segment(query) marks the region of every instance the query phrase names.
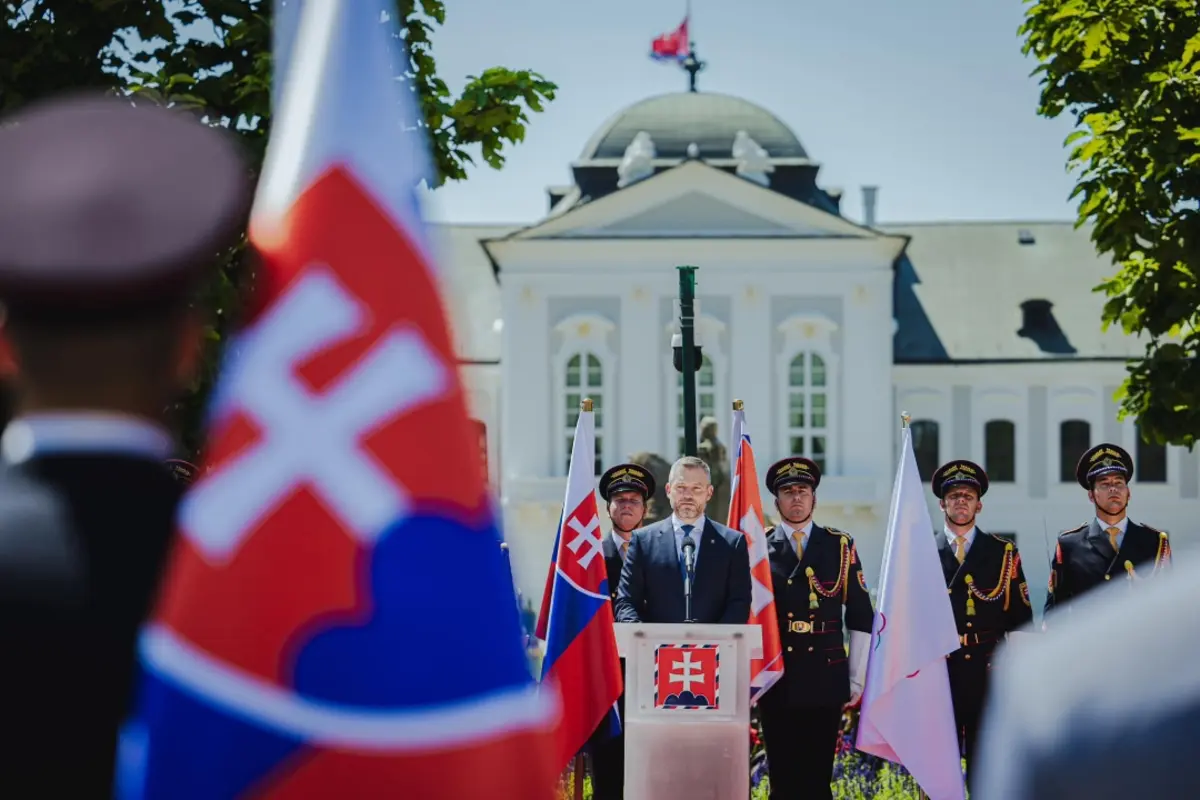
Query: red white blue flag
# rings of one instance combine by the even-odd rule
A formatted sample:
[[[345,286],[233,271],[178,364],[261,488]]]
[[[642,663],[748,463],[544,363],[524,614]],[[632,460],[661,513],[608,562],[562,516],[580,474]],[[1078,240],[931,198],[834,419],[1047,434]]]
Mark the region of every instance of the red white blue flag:
[[[595,444],[594,411],[583,410],[577,420],[562,516],[552,557],[552,578],[548,602],[544,600],[546,653],[543,662],[542,682],[548,691],[555,687],[561,694],[562,711],[557,736],[556,764],[563,769],[607,718],[612,733],[620,732],[615,707],[623,689],[623,684],[607,580],[607,575],[594,481]]]
[[[689,53],[689,41],[688,36],[689,18],[685,17],[679,26],[673,31],[665,33],[655,38],[651,44],[650,58],[661,61],[673,61],[682,62]]]
[[[733,462],[733,482],[727,527],[742,533],[747,540],[751,565],[752,604],[749,624],[758,624],[761,628],[763,657],[751,660],[751,701],[752,705],[783,676],[784,666],[763,516],[754,453],[743,409],[738,408],[733,411],[732,427],[733,439],[737,442]]]
[[[551,800],[558,772],[551,753],[557,698],[537,690],[524,651],[515,595],[481,470],[478,438],[468,418],[440,286],[414,193],[428,163],[426,134],[413,95],[396,78],[407,64],[387,0],[323,0],[305,3],[251,221],[251,240],[262,256],[258,301],[244,331],[231,342],[211,414],[205,470],[181,506],[177,542],[154,618],[143,634],[140,653],[144,673],[136,715],[122,736],[119,797],[175,800],[403,797],[444,800],[472,797]]]

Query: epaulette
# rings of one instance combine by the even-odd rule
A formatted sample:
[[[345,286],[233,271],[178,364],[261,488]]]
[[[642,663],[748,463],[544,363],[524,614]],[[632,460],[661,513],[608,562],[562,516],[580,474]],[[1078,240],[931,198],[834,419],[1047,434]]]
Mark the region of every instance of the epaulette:
[[[1065,535],[1079,532],[1087,528],[1090,523],[1084,523],[1073,529],[1066,530],[1059,533],[1058,536],[1060,538]]]
[[[994,539],[1004,544],[1008,545],[1012,545],[1015,550],[1015,545],[1011,540],[997,534],[990,533],[984,532],[989,536]]]
[[[852,534],[830,526],[822,526],[830,533],[838,535],[849,540],[853,540]]]
[[[1167,537],[1168,535],[1166,531],[1163,531],[1150,526],[1143,523],[1137,523],[1137,524],[1153,533],[1157,534],[1161,537]]]
[[[764,538],[770,537],[777,527],[773,525],[764,530]]]

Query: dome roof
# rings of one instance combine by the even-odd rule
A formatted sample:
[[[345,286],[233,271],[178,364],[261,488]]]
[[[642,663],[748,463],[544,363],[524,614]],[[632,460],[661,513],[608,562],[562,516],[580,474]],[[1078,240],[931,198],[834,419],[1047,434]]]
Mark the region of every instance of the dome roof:
[[[638,131],[646,131],[653,140],[658,158],[686,158],[689,144],[694,143],[699,147],[698,157],[730,159],[734,137],[742,129],[774,158],[807,158],[807,153],[794,133],[772,113],[743,99],[727,95],[703,92],[680,92],[651,97],[629,106],[608,120],[587,143],[579,159],[584,162],[596,159],[620,159]]]

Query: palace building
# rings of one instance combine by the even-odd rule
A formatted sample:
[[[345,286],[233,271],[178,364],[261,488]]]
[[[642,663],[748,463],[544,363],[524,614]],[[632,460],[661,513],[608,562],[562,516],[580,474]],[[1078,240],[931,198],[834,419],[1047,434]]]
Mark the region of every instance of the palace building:
[[[1102,439],[1123,445],[1137,460],[1130,517],[1172,532],[1176,547],[1200,511],[1200,453],[1142,443],[1131,421],[1118,421],[1114,393],[1124,378],[1124,359],[1144,351],[1141,340],[1100,326],[1103,296],[1091,290],[1114,270],[1073,222],[883,223],[874,217],[875,188],[864,187],[863,219],[842,216],[838,192],[822,186],[817,159],[773,113],[735,96],[692,91],[660,95],[632,104],[602,124],[570,167],[572,183],[548,188],[546,217],[531,225],[442,225],[439,229],[457,340],[471,408],[484,429],[489,475],[500,505],[519,586],[537,604],[564,495],[570,444],[580,398],[592,397],[596,411],[596,472],[645,450],[672,462],[681,451],[680,375],[672,367],[671,337],[677,330],[678,264],[698,266],[699,412],[719,421],[718,437],[730,452],[731,402],[743,400],[762,477],[770,463],[790,453],[808,455],[824,468],[815,519],[855,534],[870,585],[876,585],[901,434],[901,411],[909,414],[922,475],[955,457],[984,464],[991,481],[979,527],[1015,537],[1021,549],[1034,605],[1040,610],[1054,535],[1091,519],[1091,507],[1074,474],[1079,454]],[[941,514],[930,492],[930,510],[939,528]]]

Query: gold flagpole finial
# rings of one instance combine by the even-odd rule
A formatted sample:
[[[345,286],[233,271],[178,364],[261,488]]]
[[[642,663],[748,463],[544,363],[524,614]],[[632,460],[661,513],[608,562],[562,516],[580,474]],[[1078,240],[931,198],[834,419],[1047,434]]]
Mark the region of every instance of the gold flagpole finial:
[[[593,400],[590,398],[584,398],[581,402],[580,406],[582,411],[587,412],[593,412]]]
[[[902,411],[901,414],[902,423],[902,427],[907,428],[911,419],[911,417],[907,411]]]
[[[733,411],[740,411],[744,409],[744,405],[743,401],[739,399],[735,399],[732,404]]]

